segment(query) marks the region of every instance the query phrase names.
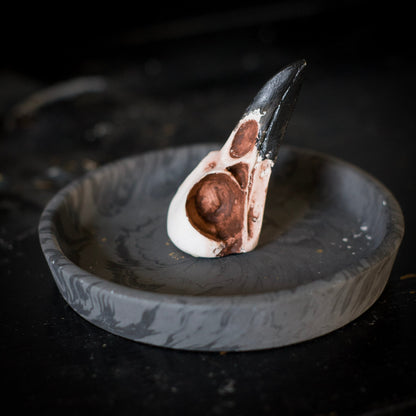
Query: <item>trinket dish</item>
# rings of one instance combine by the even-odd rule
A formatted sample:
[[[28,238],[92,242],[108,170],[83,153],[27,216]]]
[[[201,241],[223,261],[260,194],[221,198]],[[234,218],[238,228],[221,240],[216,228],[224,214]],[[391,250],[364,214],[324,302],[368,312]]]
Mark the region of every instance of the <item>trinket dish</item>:
[[[46,206],[39,223],[39,236],[42,249],[58,288],[66,302],[81,316],[98,327],[131,340],[170,348],[206,351],[232,351],[255,350],[283,346],[311,339],[328,333],[347,324],[362,314],[379,298],[388,280],[404,231],[402,212],[394,196],[378,181],[362,170],[344,161],[314,151],[282,145],[271,177],[259,244],[252,252],[216,258],[196,258],[181,251],[169,240],[166,228],[168,206],[179,185],[205,154],[218,148],[219,144],[200,144],[150,152],[120,160],[101,167],[63,188]]]

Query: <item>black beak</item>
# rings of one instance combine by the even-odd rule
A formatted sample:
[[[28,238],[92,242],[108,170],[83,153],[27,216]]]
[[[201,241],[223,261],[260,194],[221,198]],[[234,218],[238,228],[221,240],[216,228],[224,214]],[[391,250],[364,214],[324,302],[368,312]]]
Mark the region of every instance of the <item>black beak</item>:
[[[304,70],[306,66],[306,60],[300,60],[285,67],[267,82],[255,97],[249,107],[247,108],[246,113],[256,110],[260,110],[263,115],[260,120],[260,125],[258,139],[256,145],[260,155],[263,160],[267,158],[275,161],[277,157],[278,151],[297,100],[302,82]]]

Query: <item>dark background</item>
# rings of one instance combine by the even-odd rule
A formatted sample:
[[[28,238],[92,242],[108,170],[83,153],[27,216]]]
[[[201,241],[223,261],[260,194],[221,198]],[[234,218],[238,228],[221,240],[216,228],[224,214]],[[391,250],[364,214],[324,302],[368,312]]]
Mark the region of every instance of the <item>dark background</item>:
[[[94,410],[109,414],[161,414],[242,415],[265,414],[302,415],[380,415],[413,414],[416,410],[416,339],[415,190],[415,50],[412,37],[411,10],[403,3],[375,3],[363,1],[259,1],[251,3],[210,2],[201,6],[170,4],[138,4],[138,10],[115,3],[95,9],[85,4],[56,4],[52,6],[2,6],[0,89],[0,158],[1,374],[6,386],[2,390],[4,399],[18,409],[47,413],[82,414]],[[354,322],[326,336],[297,345],[266,351],[221,354],[172,351],[131,342],[104,332],[78,317],[59,295],[39,247],[36,225],[43,207],[60,188],[89,170],[115,159],[148,150],[199,142],[224,141],[257,90],[282,66],[303,57],[309,64],[301,95],[286,136],[286,143],[322,151],[356,164],[383,182],[398,199],[405,217],[406,233],[387,287],[376,304]]]

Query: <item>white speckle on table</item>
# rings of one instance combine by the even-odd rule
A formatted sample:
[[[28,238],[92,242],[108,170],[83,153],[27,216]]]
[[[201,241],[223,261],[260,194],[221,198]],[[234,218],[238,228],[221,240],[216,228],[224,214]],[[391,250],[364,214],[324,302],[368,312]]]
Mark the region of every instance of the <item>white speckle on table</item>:
[[[345,237],[343,238],[342,239],[343,242],[348,242],[348,238]]]
[[[362,232],[363,231],[364,232],[368,230],[368,226],[364,225],[363,224],[360,228]]]
[[[388,205],[387,204],[387,203],[384,199],[382,202],[383,207],[384,206]]]

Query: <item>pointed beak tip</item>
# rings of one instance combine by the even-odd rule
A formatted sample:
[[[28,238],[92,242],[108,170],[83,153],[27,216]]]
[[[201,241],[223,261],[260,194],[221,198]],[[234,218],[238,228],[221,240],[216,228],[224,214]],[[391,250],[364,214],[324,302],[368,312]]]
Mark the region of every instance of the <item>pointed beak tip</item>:
[[[298,74],[302,73],[305,69],[307,65],[308,65],[306,60],[304,59],[302,59],[298,61]]]
[[[280,72],[282,72],[286,70],[293,76],[291,83],[296,80],[302,76],[307,65],[307,61],[305,59],[301,59],[289,65]],[[290,79],[290,74],[289,77]]]
[[[278,150],[290,118],[296,103],[300,87],[302,83],[304,71],[307,65],[306,59],[301,59],[287,66],[277,73],[263,88],[254,101],[255,105],[262,109],[264,115],[261,122],[264,131],[264,135],[259,145],[259,150],[263,158],[276,159]]]

